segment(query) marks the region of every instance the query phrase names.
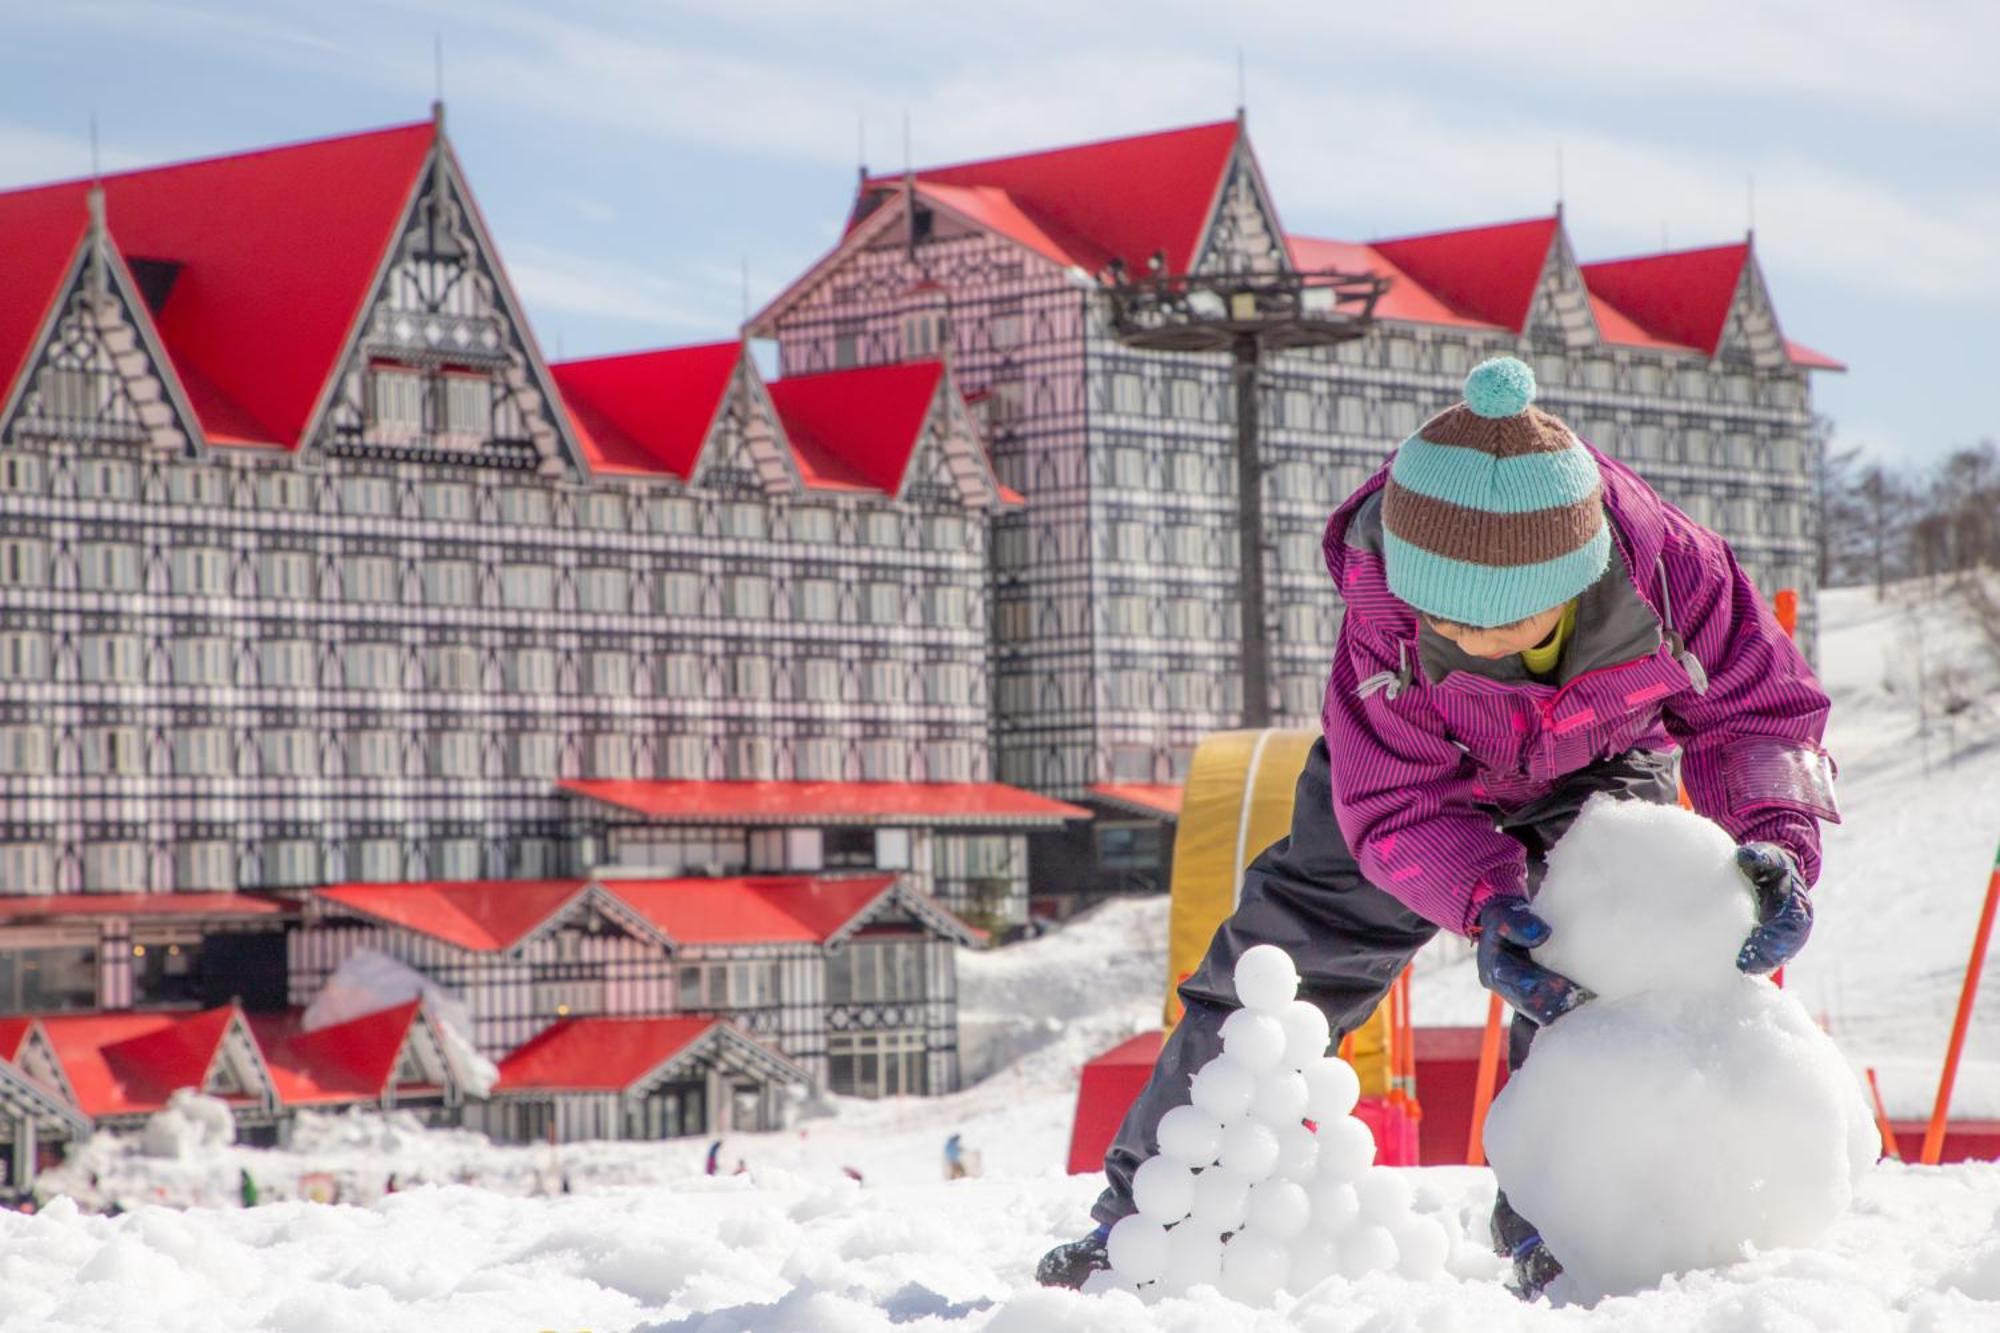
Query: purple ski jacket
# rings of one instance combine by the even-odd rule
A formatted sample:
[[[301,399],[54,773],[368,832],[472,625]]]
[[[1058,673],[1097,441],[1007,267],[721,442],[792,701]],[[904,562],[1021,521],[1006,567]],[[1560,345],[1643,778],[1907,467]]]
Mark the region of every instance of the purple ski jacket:
[[[1389,591],[1384,572],[1380,505],[1387,464],[1332,514],[1323,543],[1327,565],[1346,604],[1322,717],[1331,763],[1334,814],[1365,876],[1424,918],[1465,935],[1489,900],[1529,891],[1523,843],[1496,828],[1494,812],[1515,810],[1550,792],[1566,774],[1629,750],[1680,751],[1682,780],[1693,807],[1742,842],[1770,841],[1791,851],[1809,884],[1819,872],[1819,819],[1837,820],[1830,761],[1820,745],[1830,702],[1723,540],[1665,502],[1623,465],[1592,449],[1601,469],[1614,552],[1605,575],[1579,598],[1577,623],[1553,683],[1537,682],[1516,657],[1490,662],[1463,654]]]

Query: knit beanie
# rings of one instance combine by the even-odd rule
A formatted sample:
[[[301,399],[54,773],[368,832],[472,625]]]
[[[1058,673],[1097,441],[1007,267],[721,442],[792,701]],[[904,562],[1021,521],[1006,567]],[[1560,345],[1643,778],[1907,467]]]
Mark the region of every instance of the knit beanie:
[[[1476,366],[1465,380],[1465,401],[1434,416],[1398,448],[1383,495],[1386,577],[1395,596],[1431,617],[1484,628],[1505,625],[1556,607],[1595,583],[1609,564],[1610,536],[1603,508],[1601,476],[1594,458],[1558,418],[1531,406],[1536,387],[1531,369],[1517,358],[1499,357]]]

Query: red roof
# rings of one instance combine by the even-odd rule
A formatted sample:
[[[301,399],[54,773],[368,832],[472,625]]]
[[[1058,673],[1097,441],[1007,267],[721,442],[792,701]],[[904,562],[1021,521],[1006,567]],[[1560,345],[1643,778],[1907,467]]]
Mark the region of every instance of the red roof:
[[[296,446],[372,292],[374,277],[396,234],[436,135],[427,122],[104,176],[108,231],[125,260],[147,259],[175,263],[181,268],[154,323],[210,441]],[[88,179],[0,193],[0,235],[7,237],[8,261],[0,278],[0,367],[9,385],[32,348],[32,336],[54,295],[52,284],[83,233]]]
[[[1807,368],[1844,372],[1848,369],[1846,364],[1799,342],[1786,340],[1786,349],[1788,357],[1792,364]]]
[[[1089,788],[1092,794],[1107,802],[1145,813],[1177,818],[1181,811],[1184,792],[1183,787],[1177,784],[1098,784]]]
[[[562,780],[559,789],[654,818],[689,823],[805,824],[905,820],[916,823],[975,821],[990,823],[1046,823],[1090,817],[1087,810],[1000,783],[905,783],[883,782],[632,780]]]
[[[1098,273],[1114,257],[1122,258],[1133,272],[1142,274],[1152,253],[1163,250],[1170,270],[1183,273],[1192,266],[1241,130],[1235,119],[1215,123],[914,171],[917,188],[943,204],[1059,263]],[[859,187],[862,197],[903,188],[900,174],[867,178]]]
[[[924,360],[790,376],[769,382],[768,390],[807,486],[820,489],[870,489],[892,497],[900,495],[906,471],[935,403],[944,368],[940,360]]]
[[[1461,318],[1475,320],[1518,332],[1523,329],[1561,220],[1553,216],[1373,242],[1371,248]]]
[[[733,340],[557,363],[549,368],[563,396],[592,471],[611,474],[670,474],[684,481],[690,478],[742,355],[742,342]]]
[[[48,1014],[37,1018],[77,1099],[80,1110],[91,1117],[149,1112],[163,1108],[172,1092],[185,1086],[200,1089],[238,1013],[232,1005],[193,1014],[124,1011],[90,1014]]]
[[[605,889],[626,903],[679,944],[826,942],[894,887],[894,875],[878,874],[849,877],[773,876],[603,881]]]
[[[21,1049],[34,1023],[32,1018],[24,1016],[0,1016],[0,1060],[18,1062]]]
[[[506,1056],[499,1064],[496,1093],[532,1089],[594,1091],[622,1091],[637,1083],[715,1028],[720,1020],[710,1016],[658,1018],[577,1018],[560,1020]]]
[[[0,897],[0,921],[53,917],[86,916],[117,916],[232,917],[294,914],[296,907],[289,902],[233,893],[161,893],[88,894]]]
[[[558,912],[588,886],[584,880],[367,883],[328,886],[314,891],[315,898],[476,951],[490,952],[508,949]]]
[[[1290,235],[1286,240],[1294,267],[1307,271],[1329,269],[1372,274],[1390,279],[1390,285],[1374,306],[1374,318],[1426,324],[1486,328],[1498,327],[1488,321],[1461,314],[1427,290],[1370,244]]]
[[[1695,349],[1712,356],[1719,345],[1750,252],[1747,241],[1727,245],[1581,265],[1584,280],[1592,293],[1618,310],[1651,337]]]
[[[413,1000],[307,1033],[301,1028],[303,1010],[247,1015],[247,1020],[268,1067],[280,1102],[289,1105],[378,1101],[387,1093],[401,1053],[421,1010],[421,1001]]]

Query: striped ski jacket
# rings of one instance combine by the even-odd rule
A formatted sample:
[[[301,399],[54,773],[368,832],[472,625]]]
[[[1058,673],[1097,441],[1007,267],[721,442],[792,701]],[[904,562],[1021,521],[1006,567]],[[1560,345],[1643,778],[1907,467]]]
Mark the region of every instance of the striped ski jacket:
[[[1627,750],[1680,751],[1682,780],[1692,805],[1742,842],[1770,841],[1792,852],[1809,884],[1819,870],[1819,820],[1839,820],[1832,789],[1833,767],[1821,744],[1829,700],[1722,538],[1666,503],[1626,467],[1592,449],[1601,469],[1614,552],[1604,577],[1580,596],[1576,629],[1551,684],[1531,678],[1517,656],[1491,662],[1464,654],[1389,592],[1384,573],[1381,498],[1387,465],[1343,503],[1328,522],[1323,549],[1346,606],[1322,716],[1332,767],[1333,814],[1367,878],[1425,918],[1463,935],[1490,899],[1529,891],[1524,844],[1496,828],[1495,813],[1516,811],[1550,792],[1565,775]]]

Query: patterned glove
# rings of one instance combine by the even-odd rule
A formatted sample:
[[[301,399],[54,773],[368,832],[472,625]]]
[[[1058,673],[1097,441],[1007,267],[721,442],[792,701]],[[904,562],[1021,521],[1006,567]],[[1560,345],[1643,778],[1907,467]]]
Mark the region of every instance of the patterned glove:
[[[1762,976],[1784,965],[1802,949],[1812,929],[1813,911],[1807,887],[1792,855],[1779,845],[1761,842],[1741,845],[1735,853],[1736,865],[1750,883],[1757,899],[1759,925],[1749,934],[1738,955],[1737,966],[1746,973]]]
[[[1552,931],[1548,924],[1533,913],[1525,899],[1501,898],[1489,902],[1480,912],[1475,930],[1478,975],[1481,983],[1539,1026],[1546,1026],[1588,999],[1594,998],[1594,993],[1556,972],[1534,962],[1528,950],[1547,941]]]

